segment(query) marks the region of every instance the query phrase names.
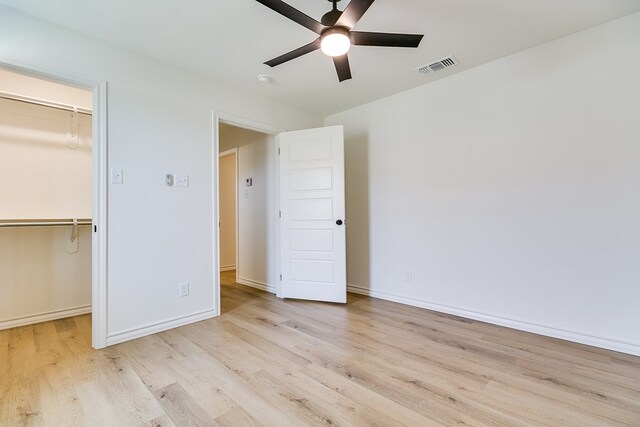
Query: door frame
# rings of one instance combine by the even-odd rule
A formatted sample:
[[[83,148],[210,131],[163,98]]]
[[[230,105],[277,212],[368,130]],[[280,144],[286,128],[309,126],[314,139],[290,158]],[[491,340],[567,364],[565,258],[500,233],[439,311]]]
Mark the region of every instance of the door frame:
[[[218,154],[218,166],[219,164],[219,159],[226,156],[234,154],[235,156],[235,164],[234,162],[236,182],[234,186],[235,194],[235,215],[236,219],[235,226],[235,261],[236,273],[239,267],[239,247],[238,243],[239,239],[239,198],[238,200],[239,193],[238,170],[239,170],[238,157],[238,149],[239,148],[235,147]],[[219,170],[218,172],[218,184],[219,182]],[[220,252],[217,257],[220,258]],[[219,189],[219,183],[218,186]]]
[[[219,317],[221,313],[220,274],[220,244],[219,221],[219,155],[219,122],[242,128],[275,136],[279,133],[287,131],[284,128],[223,111],[213,110],[212,115],[213,132],[212,155],[213,169],[211,174],[213,193],[212,202],[213,214],[213,253],[216,254],[213,265],[214,289],[216,304],[216,312]],[[275,229],[275,244],[273,248],[276,252],[274,257],[276,277],[280,275],[280,235],[279,221],[276,220]],[[274,193],[279,203],[279,171],[278,144],[276,140],[273,153],[275,166],[274,177]],[[276,284],[276,296],[281,296],[279,279]],[[235,263],[239,263],[238,255]],[[239,231],[239,223],[237,222],[237,228]]]
[[[108,245],[107,190],[107,170],[108,165],[107,152],[108,139],[107,134],[107,81],[83,77],[58,70],[47,69],[29,64],[21,63],[0,55],[0,68],[16,73],[69,86],[91,91],[93,99],[92,124],[92,220],[93,224],[92,241],[92,347],[98,349],[107,347],[107,270],[108,265],[107,252]]]

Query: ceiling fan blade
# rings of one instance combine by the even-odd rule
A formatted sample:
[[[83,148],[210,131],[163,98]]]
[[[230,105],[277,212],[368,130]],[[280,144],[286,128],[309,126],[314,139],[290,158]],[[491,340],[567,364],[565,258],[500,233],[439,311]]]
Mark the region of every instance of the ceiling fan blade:
[[[350,31],[354,45],[369,46],[399,47],[414,48],[418,47],[424,35],[412,34],[381,33],[373,32],[366,32]]]
[[[352,29],[365,13],[374,1],[375,0],[351,0],[342,13],[335,25],[340,26],[346,27]]]
[[[333,61],[336,69],[339,81],[341,82],[352,78],[349,62],[347,54],[344,55],[333,57]]]
[[[313,42],[289,52],[268,61],[263,64],[273,67],[276,66],[314,51],[320,48],[320,37]]]
[[[324,27],[322,24],[295,8],[280,0],[255,0],[267,7],[291,20],[311,30],[320,35]]]

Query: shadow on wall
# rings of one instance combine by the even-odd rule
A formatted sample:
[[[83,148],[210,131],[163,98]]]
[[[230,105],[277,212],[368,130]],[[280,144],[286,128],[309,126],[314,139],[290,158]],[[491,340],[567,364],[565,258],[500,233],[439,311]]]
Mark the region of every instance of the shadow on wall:
[[[370,281],[369,224],[369,176],[368,133],[362,133],[345,138],[345,181],[347,232],[346,240],[347,248],[347,284],[368,290]]]

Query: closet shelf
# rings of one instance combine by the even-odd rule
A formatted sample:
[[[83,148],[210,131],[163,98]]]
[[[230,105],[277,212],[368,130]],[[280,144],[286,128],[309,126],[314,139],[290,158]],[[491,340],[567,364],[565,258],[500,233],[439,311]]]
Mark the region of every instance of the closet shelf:
[[[76,111],[81,114],[92,115],[92,110],[86,108],[78,107],[53,101],[45,100],[2,91],[0,91],[0,98],[16,101],[22,102],[54,108],[62,110],[72,111]]]
[[[9,220],[0,220],[0,228],[11,227],[27,227],[50,226],[64,226],[83,225],[92,225],[92,218],[77,218],[74,223],[74,219],[31,219]]]

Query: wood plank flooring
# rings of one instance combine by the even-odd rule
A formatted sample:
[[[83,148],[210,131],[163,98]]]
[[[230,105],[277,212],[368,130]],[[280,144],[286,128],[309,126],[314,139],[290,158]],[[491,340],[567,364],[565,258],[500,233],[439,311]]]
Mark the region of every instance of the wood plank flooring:
[[[223,273],[222,316],[98,351],[90,349],[91,320],[89,315],[0,331],[0,426],[253,426],[354,425],[363,426],[498,425],[521,426],[640,426],[640,362],[639,358],[351,294],[347,305],[280,300],[269,294],[235,283],[234,271]]]

